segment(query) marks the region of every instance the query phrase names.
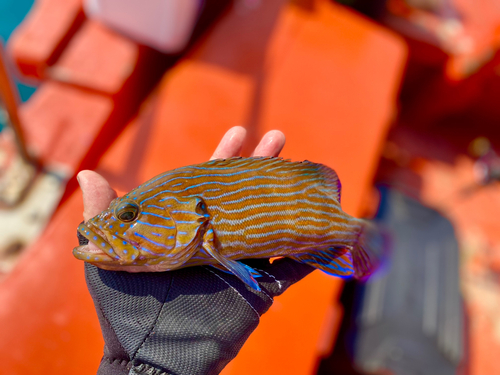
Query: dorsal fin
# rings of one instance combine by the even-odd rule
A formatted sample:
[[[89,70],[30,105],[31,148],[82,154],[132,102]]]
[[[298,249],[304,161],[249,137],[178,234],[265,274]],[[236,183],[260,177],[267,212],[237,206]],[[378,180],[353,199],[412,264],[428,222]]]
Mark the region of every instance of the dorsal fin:
[[[248,158],[236,157],[225,159],[217,159],[198,165],[186,167],[184,168],[199,168],[210,169],[214,171],[221,171],[234,168],[238,169],[242,168],[252,170],[259,170],[283,176],[283,173],[292,172],[302,172],[307,175],[316,175],[316,178],[319,178],[327,188],[327,193],[331,196],[340,204],[341,190],[341,184],[336,172],[327,166],[322,164],[312,162],[307,160],[299,162],[292,161],[278,157],[250,157]]]
[[[340,205],[341,201],[341,183],[336,172],[328,166],[321,164],[311,162],[306,160],[302,163],[312,165],[317,167],[317,171],[321,174],[324,180],[325,185],[328,186],[330,192]]]

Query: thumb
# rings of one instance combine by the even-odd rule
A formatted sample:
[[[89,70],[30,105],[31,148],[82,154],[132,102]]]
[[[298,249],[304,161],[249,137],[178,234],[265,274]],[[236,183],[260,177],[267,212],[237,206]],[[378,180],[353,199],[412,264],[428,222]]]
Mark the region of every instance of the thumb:
[[[83,214],[85,222],[86,221],[95,216],[104,210],[107,209],[111,201],[117,197],[117,193],[112,189],[106,179],[97,173],[89,170],[84,170],[77,175],[77,179],[82,190],[83,196],[84,210]]]

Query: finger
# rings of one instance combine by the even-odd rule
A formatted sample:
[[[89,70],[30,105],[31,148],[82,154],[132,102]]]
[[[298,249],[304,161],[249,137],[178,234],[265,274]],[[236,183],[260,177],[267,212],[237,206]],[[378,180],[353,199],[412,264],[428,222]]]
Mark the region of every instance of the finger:
[[[286,140],[285,136],[281,131],[277,130],[271,130],[264,135],[260,142],[257,146],[252,156],[278,156],[285,144],[285,140]]]
[[[117,197],[117,193],[111,188],[109,184],[102,176],[95,172],[89,170],[85,170],[80,172],[77,176],[78,181],[83,193],[84,213],[83,212],[84,220],[86,221],[108,208],[111,201]]]
[[[239,156],[242,148],[243,142],[246,136],[246,129],[240,126],[235,126],[227,131],[221,140],[210,160],[217,159],[222,159],[231,157],[235,156]]]

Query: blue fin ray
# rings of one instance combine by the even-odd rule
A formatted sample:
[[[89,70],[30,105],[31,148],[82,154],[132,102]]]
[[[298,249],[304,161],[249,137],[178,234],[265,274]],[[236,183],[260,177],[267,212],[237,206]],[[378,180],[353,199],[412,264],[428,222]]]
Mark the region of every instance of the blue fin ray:
[[[342,248],[330,247],[319,249],[312,253],[294,256],[290,256],[290,258],[302,263],[308,264],[323,271],[328,274],[336,276],[345,277],[352,276],[354,273],[354,269],[351,255],[348,249]]]

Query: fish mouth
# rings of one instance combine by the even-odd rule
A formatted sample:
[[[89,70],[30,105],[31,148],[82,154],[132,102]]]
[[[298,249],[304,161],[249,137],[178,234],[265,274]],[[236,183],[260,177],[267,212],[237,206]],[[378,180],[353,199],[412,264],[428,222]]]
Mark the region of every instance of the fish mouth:
[[[78,232],[89,241],[87,244],[78,246],[73,249],[73,255],[78,259],[93,263],[116,263],[120,259],[118,255],[114,254],[114,257],[109,254],[114,253],[112,247],[106,239],[105,234],[100,230],[90,223],[87,224],[83,223],[78,226]]]

